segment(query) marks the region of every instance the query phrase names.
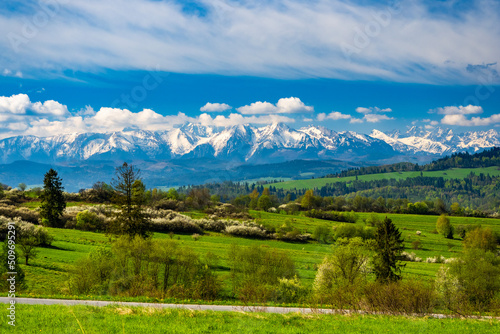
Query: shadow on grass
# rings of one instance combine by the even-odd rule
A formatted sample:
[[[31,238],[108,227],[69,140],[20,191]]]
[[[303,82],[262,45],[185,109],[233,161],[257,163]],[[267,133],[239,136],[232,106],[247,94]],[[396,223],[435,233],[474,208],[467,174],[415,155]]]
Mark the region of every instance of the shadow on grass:
[[[77,251],[73,249],[62,248],[57,246],[51,245],[43,245],[45,246],[41,246],[41,248],[51,249],[65,251]]]

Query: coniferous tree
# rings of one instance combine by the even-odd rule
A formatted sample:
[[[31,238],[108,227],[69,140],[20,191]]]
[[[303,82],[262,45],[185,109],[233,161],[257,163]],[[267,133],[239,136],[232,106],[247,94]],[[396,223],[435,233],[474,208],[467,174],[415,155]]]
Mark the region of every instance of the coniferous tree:
[[[404,266],[401,262],[401,254],[404,249],[404,241],[401,237],[401,233],[392,222],[392,220],[386,217],[383,222],[378,225],[375,235],[375,246],[376,254],[374,258],[374,270],[377,280],[381,282],[391,282],[401,279],[401,270]]]
[[[42,194],[40,195],[41,203],[40,215],[42,219],[43,224],[50,227],[62,227],[61,217],[66,206],[66,203],[63,194],[63,188],[61,179],[55,170],[51,168],[45,175],[44,180],[44,188]]]
[[[145,187],[140,178],[140,170],[132,165],[125,163],[121,166],[116,168],[115,177],[112,181],[111,184],[115,192],[113,202],[121,207],[121,211],[116,216],[114,220],[108,227],[108,232],[119,235],[124,234],[133,237],[136,235],[143,237],[150,237],[150,226],[149,221],[145,215],[142,206],[145,200]]]

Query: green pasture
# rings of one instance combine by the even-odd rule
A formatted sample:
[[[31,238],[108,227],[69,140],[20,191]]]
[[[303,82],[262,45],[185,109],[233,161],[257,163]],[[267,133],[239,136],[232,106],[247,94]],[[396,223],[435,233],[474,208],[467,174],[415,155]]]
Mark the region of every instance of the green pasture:
[[[60,296],[68,293],[67,286],[68,277],[74,263],[97,247],[110,247],[111,241],[106,234],[65,229],[47,228],[54,238],[51,248],[41,248],[37,257],[31,260],[29,266],[22,266],[25,271],[28,288],[22,295],[29,296]],[[243,246],[259,245],[259,247],[276,248],[287,252],[293,259],[303,284],[310,287],[313,283],[317,268],[327,254],[331,253],[334,245],[314,242],[304,243],[294,243],[272,240],[260,240],[240,238],[218,233],[211,232],[204,235],[198,240],[194,240],[191,235],[154,233],[154,239],[167,239],[172,237],[178,240],[181,245],[189,246],[202,256],[210,251],[219,257],[218,275],[225,283],[224,294],[229,294],[230,289],[228,253],[231,243]],[[435,228],[437,216],[430,216],[387,214],[401,231],[405,240],[406,252],[412,251],[425,262],[408,262],[403,271],[403,277],[429,280],[433,279],[441,264],[437,263],[425,263],[426,258],[442,255],[446,258],[457,257],[462,250],[462,241],[458,239],[451,240],[432,232]],[[332,227],[341,223],[314,219],[298,215],[287,215],[255,211],[249,211],[261,224],[279,226],[288,221],[303,232],[312,233],[317,225],[326,225]],[[473,224],[491,228],[500,233],[500,219],[450,217],[452,225]],[[363,220],[372,215],[368,213],[360,213],[357,225],[364,226]],[[411,243],[416,240],[421,240],[421,249],[413,251]],[[198,219],[203,213],[190,213]],[[379,214],[382,220],[387,215]],[[98,299],[95,295],[86,297]],[[417,230],[422,233],[417,236]]]
[[[320,178],[300,180],[295,180],[269,184],[266,186],[273,186],[279,189],[289,190],[292,189],[309,189],[320,188],[329,184],[337,182],[350,182],[356,179],[355,175],[350,177],[330,178]],[[446,179],[463,179],[473,171],[477,176],[481,173],[492,176],[500,176],[500,167],[488,167],[486,168],[457,168],[440,171],[426,171],[422,172],[423,176],[428,177],[442,177]],[[421,171],[413,171],[411,172],[401,172],[383,173],[362,175],[358,176],[358,181],[370,181],[384,179],[397,179],[397,180],[417,177],[421,175]]]

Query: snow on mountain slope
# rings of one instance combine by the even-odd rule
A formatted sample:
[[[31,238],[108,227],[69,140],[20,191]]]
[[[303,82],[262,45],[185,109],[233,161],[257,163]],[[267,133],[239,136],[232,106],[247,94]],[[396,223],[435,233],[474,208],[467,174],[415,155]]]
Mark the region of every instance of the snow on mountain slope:
[[[256,163],[267,162],[279,162],[297,159],[336,159],[352,161],[372,161],[412,155],[427,156],[437,156],[460,151],[468,151],[473,152],[495,146],[500,146],[500,135],[494,130],[454,134],[451,130],[438,128],[431,130],[414,127],[403,133],[397,131],[385,133],[374,129],[370,135],[362,134],[350,131],[336,132],[323,127],[313,126],[304,127],[296,130],[280,122],[259,128],[246,125],[219,128],[190,124],[168,131],[127,130],[108,133],[87,133],[63,135],[48,137],[20,136],[0,140],[0,162],[9,163],[18,160],[27,160],[45,163],[94,159],[109,160],[141,159],[158,160],[204,158]]]
[[[410,128],[404,133],[397,131],[386,133],[377,130],[373,130],[370,136],[380,139],[392,146],[396,151],[404,153],[411,152],[418,154],[443,155],[463,151],[474,152],[491,147],[500,146],[500,136],[498,132],[492,129],[487,131],[472,131],[457,135],[451,130],[438,127],[430,130],[420,127],[415,126]]]

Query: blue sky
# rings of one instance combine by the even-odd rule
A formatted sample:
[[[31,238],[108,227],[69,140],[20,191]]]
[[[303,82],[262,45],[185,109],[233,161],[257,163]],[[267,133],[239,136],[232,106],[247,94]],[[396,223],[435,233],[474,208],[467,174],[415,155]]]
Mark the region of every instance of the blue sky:
[[[169,129],[186,122],[223,126],[245,123],[265,125],[275,121],[283,121],[294,127],[311,124],[322,125],[335,130],[351,130],[368,133],[373,129],[389,130],[418,125],[430,129],[441,126],[463,131],[495,129],[500,125],[500,81],[498,60],[500,53],[500,1],[478,1],[328,1],[324,0],[246,1],[214,0],[199,1],[95,0],[55,0],[18,2],[7,0],[0,5],[0,138],[25,134],[45,136],[63,133],[94,131],[103,132],[135,127],[153,130]]]

